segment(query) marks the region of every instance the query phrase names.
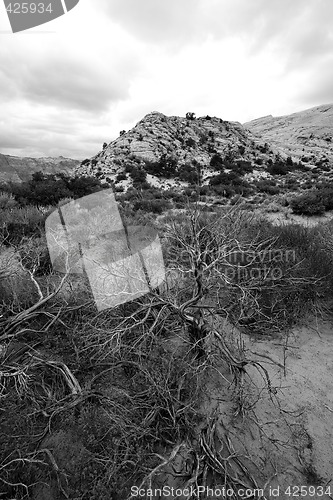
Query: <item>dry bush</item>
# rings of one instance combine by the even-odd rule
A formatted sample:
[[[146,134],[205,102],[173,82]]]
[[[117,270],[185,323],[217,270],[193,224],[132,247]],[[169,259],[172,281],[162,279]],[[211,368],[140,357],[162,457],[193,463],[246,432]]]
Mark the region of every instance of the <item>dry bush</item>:
[[[29,276],[40,298],[32,305],[13,312],[1,322],[0,384],[3,412],[1,416],[7,438],[3,435],[0,471],[1,493],[22,498],[31,498],[35,481],[48,482],[67,498],[126,499],[132,484],[149,486],[158,482],[161,475],[180,479],[173,467],[183,452],[188,455],[188,467],[182,484],[207,484],[213,472],[229,486],[245,484],[254,488],[256,480],[235,451],[228,437],[220,435],[218,447],[216,421],[206,414],[213,375],[219,392],[226,391],[233,407],[234,416],[246,416],[244,379],[248,368],[259,370],[269,396],[275,394],[264,366],[251,359],[240,345],[236,345],[221,326],[221,318],[248,329],[254,325],[259,333],[287,326],[285,310],[294,311],[289,295],[312,287],[318,278],[300,277],[296,266],[281,261],[282,276],[274,280],[266,273],[254,277],[249,271],[264,263],[269,271],[276,264],[269,250],[288,249],[287,240],[277,242],[278,236],[267,226],[265,232],[254,219],[236,206],[219,214],[203,213],[197,208],[176,221],[168,220],[161,235],[168,272],[175,277],[165,287],[125,304],[98,313],[86,295],[73,288],[74,301],[60,292],[70,277],[64,275],[56,285],[41,286],[35,276],[36,266],[30,267]],[[61,459],[59,450],[47,448],[54,437],[65,430],[82,453],[74,466]],[[10,412],[16,412],[15,424],[11,430]],[[14,437],[18,434],[25,436],[17,445]]]

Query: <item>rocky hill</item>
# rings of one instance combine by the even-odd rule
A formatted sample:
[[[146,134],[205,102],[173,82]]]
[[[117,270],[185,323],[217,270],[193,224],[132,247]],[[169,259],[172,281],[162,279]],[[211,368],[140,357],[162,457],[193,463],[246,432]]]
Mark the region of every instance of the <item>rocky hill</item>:
[[[256,166],[259,170],[264,170],[264,166],[269,160],[274,161],[278,153],[277,149],[272,148],[266,141],[257,136],[237,122],[230,122],[214,117],[209,116],[196,118],[189,112],[186,117],[168,116],[158,112],[152,112],[139,121],[136,126],[127,132],[122,131],[119,137],[104,147],[104,149],[92,158],[83,161],[75,171],[80,175],[95,175],[102,180],[112,181],[125,188],[132,184],[131,170],[138,170],[142,169],[148,174],[146,180],[152,185],[160,187],[180,186],[186,183],[186,175],[201,166],[202,184],[208,183],[209,179],[216,174],[221,160],[225,163],[243,162]]]
[[[253,120],[244,124],[244,128],[255,134],[256,137],[268,142],[271,146],[279,151],[283,154],[291,156],[312,164],[322,161],[333,164],[333,104],[328,104],[319,106],[289,115],[277,117],[267,116]]]
[[[50,157],[42,158],[19,157],[0,154],[0,181],[5,183],[11,181],[17,183],[19,183],[30,179],[31,175],[36,172],[41,171],[46,174],[52,174],[62,172],[70,175],[80,163],[80,161],[68,158],[61,157],[53,158]]]
[[[215,185],[238,181],[221,177],[221,172],[232,172],[251,181],[291,172],[291,177],[298,179],[298,168],[307,167],[310,178],[314,174],[321,175],[321,170],[327,173],[333,170],[333,105],[323,105],[308,110],[281,117],[266,116],[243,124],[226,121],[220,118],[207,116],[195,118],[194,113],[187,113],[186,117],[168,116],[158,112],[149,113],[130,130],[120,132],[119,137],[107,144],[93,157],[82,162],[61,157],[57,158],[22,158],[11,156],[0,155],[0,182],[12,181],[20,182],[28,179],[32,173],[40,170],[46,173],[64,172],[70,174],[97,176],[102,182],[113,182],[119,191],[126,191],[128,187],[141,182],[164,189],[177,187],[181,188],[198,183],[203,186],[211,182],[214,177],[220,175],[220,179],[216,179]]]

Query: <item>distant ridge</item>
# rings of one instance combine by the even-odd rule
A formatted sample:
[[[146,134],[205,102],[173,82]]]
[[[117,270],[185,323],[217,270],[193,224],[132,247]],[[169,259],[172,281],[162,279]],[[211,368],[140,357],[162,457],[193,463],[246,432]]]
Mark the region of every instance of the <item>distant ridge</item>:
[[[72,174],[75,169],[80,163],[80,161],[68,158],[65,158],[61,156],[56,158],[49,157],[37,158],[12,156],[0,154],[0,182],[21,182],[29,180],[33,173],[40,171],[46,174],[53,174],[61,172],[68,174]]]
[[[300,159],[305,156],[310,162],[312,159],[321,160],[327,159],[331,164],[333,161],[333,104],[325,104],[288,115],[276,117],[268,116],[256,119],[243,124],[245,128],[257,136],[266,141],[283,154],[287,154]]]

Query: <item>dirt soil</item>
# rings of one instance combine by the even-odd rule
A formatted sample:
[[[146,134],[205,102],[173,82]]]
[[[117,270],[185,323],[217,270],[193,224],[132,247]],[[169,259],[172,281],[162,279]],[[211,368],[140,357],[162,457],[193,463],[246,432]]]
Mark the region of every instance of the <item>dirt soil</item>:
[[[333,323],[328,319],[311,317],[292,329],[287,338],[265,339],[252,339],[246,335],[238,333],[239,339],[248,348],[247,357],[262,362],[268,371],[274,393],[269,394],[262,392],[253,410],[252,423],[257,422],[257,433],[250,438],[249,425],[245,424],[247,417],[245,416],[243,429],[245,441],[243,443],[250,453],[255,456],[256,449],[262,465],[263,475],[268,479],[271,471],[274,476],[267,483],[265,493],[268,499],[273,496],[269,494],[269,486],[280,487],[279,499],[290,498],[292,496],[333,498]],[[254,385],[260,388],[265,386],[264,380],[253,366],[248,371]],[[288,494],[288,486],[302,486],[306,486],[303,496],[300,491],[293,490]],[[270,456],[265,458],[265,454],[259,443],[263,444]],[[278,366],[263,356],[268,356],[282,366]],[[326,488],[326,494],[322,494],[321,486]],[[316,490],[314,495],[310,485],[315,486]]]
[[[245,350],[246,358],[258,362],[266,369],[270,382],[270,388],[264,371],[255,366],[247,365],[243,387],[228,386],[227,381],[233,380],[227,370],[222,373],[222,384],[220,375],[206,381],[206,399],[203,405],[203,411],[207,416],[207,424],[216,418],[215,452],[227,462],[231,448],[243,464],[244,470],[231,458],[229,472],[238,477],[254,491],[261,490],[261,498],[285,500],[299,497],[309,500],[314,498],[333,499],[333,324],[331,320],[311,317],[292,329],[287,336],[254,338],[238,330],[225,322],[219,330],[229,342],[235,342]],[[185,484],[180,477],[163,473],[153,486],[162,488],[164,484],[182,490]],[[223,498],[219,495],[224,484],[223,477],[212,474],[207,483],[217,494],[206,497],[210,499]],[[190,458],[185,449],[174,464],[179,471]],[[185,500],[187,495],[174,496],[166,495],[152,497],[161,499],[174,498]],[[210,346],[214,352],[214,340]],[[251,478],[255,479],[255,485],[251,484]]]

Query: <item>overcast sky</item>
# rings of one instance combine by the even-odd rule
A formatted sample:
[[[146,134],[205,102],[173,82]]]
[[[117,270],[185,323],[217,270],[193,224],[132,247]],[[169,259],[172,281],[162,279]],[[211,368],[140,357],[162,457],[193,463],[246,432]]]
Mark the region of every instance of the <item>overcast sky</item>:
[[[23,156],[66,156],[81,159],[92,156],[100,150],[104,141],[109,142],[118,136],[120,130],[132,128],[146,113],[156,110],[168,115],[185,116],[186,111],[193,111],[198,116],[208,115],[243,122],[265,115],[283,115],[333,101],[333,0],[83,0],[67,14],[40,27],[12,35],[4,4],[0,1],[0,153]]]

